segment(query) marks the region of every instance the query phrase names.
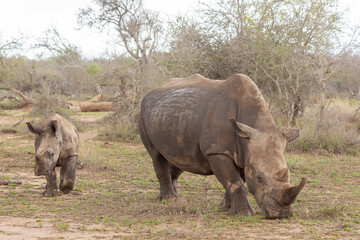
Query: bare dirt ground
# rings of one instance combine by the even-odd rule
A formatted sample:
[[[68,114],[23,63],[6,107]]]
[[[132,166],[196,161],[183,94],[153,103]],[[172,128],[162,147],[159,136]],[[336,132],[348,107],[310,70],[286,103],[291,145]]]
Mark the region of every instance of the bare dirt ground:
[[[37,177],[33,174],[34,159],[33,136],[28,132],[24,123],[17,126],[18,133],[12,134],[0,133],[0,180],[23,180],[22,185],[0,185],[0,239],[179,239],[360,239],[360,164],[358,156],[347,156],[287,155],[287,160],[292,176],[292,182],[297,183],[302,176],[307,177],[307,183],[294,205],[294,217],[289,219],[271,220],[263,219],[253,197],[249,193],[249,201],[257,213],[252,217],[244,218],[217,211],[217,205],[222,199],[224,191],[214,176],[201,176],[185,173],[179,179],[178,200],[160,203],[156,200],[159,188],[150,158],[141,144],[101,141],[96,138],[102,125],[100,121],[106,114],[93,113],[83,114],[75,111],[71,118],[82,123],[80,158],[85,162],[85,167],[77,172],[76,188],[69,194],[51,198],[41,197],[46,181],[43,176]],[[27,111],[8,110],[0,114],[0,129],[27,116]]]

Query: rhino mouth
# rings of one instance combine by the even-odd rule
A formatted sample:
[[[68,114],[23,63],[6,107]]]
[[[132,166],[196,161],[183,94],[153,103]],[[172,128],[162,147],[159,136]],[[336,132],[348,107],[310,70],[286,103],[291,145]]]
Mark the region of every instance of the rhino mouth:
[[[39,166],[41,165],[36,165],[34,171],[34,175],[37,176],[45,175],[46,176],[51,174],[51,173],[54,169],[56,165],[56,163],[51,164],[49,167]]]
[[[265,200],[264,203],[260,205],[261,211],[264,214],[266,219],[274,219],[292,217],[292,214],[293,216],[290,206],[283,206],[277,201],[273,199],[269,200],[269,198],[266,202]]]
[[[292,217],[292,215],[293,215],[291,211],[279,211],[275,212],[270,210],[270,211],[267,209],[262,209],[262,211],[264,214],[266,219],[274,219],[285,218]]]

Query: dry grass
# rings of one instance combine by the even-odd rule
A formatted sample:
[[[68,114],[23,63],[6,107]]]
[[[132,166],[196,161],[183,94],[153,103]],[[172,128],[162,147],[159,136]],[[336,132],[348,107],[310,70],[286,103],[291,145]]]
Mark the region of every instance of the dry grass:
[[[116,110],[113,114],[109,115],[104,121],[106,126],[99,134],[100,139],[105,140],[115,141],[130,142],[135,142],[140,143],[141,141],[138,132],[138,127],[139,107],[135,105],[131,105],[133,111],[128,111],[129,105],[123,106],[125,105],[117,105]]]
[[[306,109],[306,115],[301,118],[299,122],[299,126],[301,129],[301,137],[289,145],[288,149],[292,151],[301,152],[310,152],[344,154],[359,155],[360,139],[360,115],[357,111],[360,107],[360,101],[353,99],[332,99],[322,121],[320,123],[318,116],[317,106]]]
[[[60,233],[80,232],[93,234],[106,233],[108,237],[126,233],[126,239],[144,238],[149,239],[255,239],[314,239],[319,238],[330,239],[334,238],[355,239],[360,233],[360,206],[358,200],[360,196],[360,189],[357,183],[360,181],[360,164],[355,156],[334,156],[328,157],[313,155],[287,155],[287,160],[292,176],[292,183],[298,182],[303,175],[308,178],[307,184],[294,204],[295,218],[279,220],[266,220],[261,215],[253,197],[248,195],[250,203],[258,213],[253,217],[245,218],[229,215],[224,212],[218,212],[217,207],[224,194],[223,188],[214,176],[202,176],[185,173],[180,177],[178,187],[179,199],[163,203],[157,201],[159,186],[149,157],[143,146],[116,142],[107,142],[88,139],[82,143],[80,155],[86,166],[84,170],[79,170],[75,190],[69,195],[52,198],[42,198],[41,194],[46,180],[38,176],[36,182],[31,172],[26,169],[32,168],[29,160],[23,161],[26,152],[10,151],[12,144],[8,143],[1,151],[1,160],[5,155],[20,158],[11,167],[2,160],[2,166],[8,166],[1,178],[23,177],[25,181],[25,185],[0,187],[1,194],[0,215],[14,218],[21,217],[40,220],[45,223],[51,220],[55,222],[53,231]],[[29,175],[23,175],[27,170]]]
[[[286,155],[287,163],[290,170],[292,183],[298,183],[303,176],[307,177],[307,184],[293,205],[295,217],[289,219],[267,220],[261,215],[253,197],[248,193],[249,200],[256,212],[256,216],[244,218],[217,211],[217,207],[222,199],[224,191],[221,185],[214,176],[201,176],[188,173],[181,175],[178,186],[178,201],[158,202],[159,186],[150,158],[142,145],[100,140],[90,137],[94,127],[83,128],[82,134],[89,137],[83,137],[79,154],[82,161],[86,163],[85,168],[77,172],[76,187],[72,193],[54,198],[43,198],[41,194],[45,185],[45,177],[34,177],[33,172],[33,136],[24,134],[10,135],[0,134],[0,179],[23,179],[25,184],[14,186],[0,186],[0,239],[20,239],[25,236],[29,239],[53,238],[76,239],[250,239],[358,239],[360,232],[360,163],[357,157],[350,155],[342,155],[290,154]],[[77,114],[72,117],[82,119],[83,115]],[[35,235],[36,231],[43,232],[44,236]],[[88,118],[94,117],[88,112]]]

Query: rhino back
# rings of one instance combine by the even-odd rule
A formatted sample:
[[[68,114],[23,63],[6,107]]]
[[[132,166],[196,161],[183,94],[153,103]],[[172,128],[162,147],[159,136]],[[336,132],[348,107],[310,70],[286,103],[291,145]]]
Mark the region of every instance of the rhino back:
[[[145,130],[145,135],[160,153],[169,161],[180,168],[191,172],[198,173],[205,169],[199,169],[198,165],[204,166],[208,164],[200,149],[199,141],[200,141],[202,125],[209,107],[209,103],[218,93],[214,88],[198,85],[187,85],[177,86],[173,86],[156,89],[145,96],[142,102],[141,113],[141,120]]]

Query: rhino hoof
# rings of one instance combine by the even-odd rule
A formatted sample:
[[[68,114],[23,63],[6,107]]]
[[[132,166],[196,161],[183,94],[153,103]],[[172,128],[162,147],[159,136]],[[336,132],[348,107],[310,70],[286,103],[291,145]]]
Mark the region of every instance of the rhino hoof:
[[[246,216],[250,217],[253,216],[253,212],[251,211],[235,211],[231,209],[227,212],[231,215]]]
[[[43,192],[43,196],[46,197],[51,197],[59,195],[57,194],[59,193],[55,190],[47,190]]]
[[[72,190],[72,188],[63,188],[62,190],[61,188],[62,193],[67,194],[69,194]]]
[[[172,193],[173,194],[160,194],[158,198],[160,202],[161,201],[168,201],[174,199],[176,200],[177,199],[177,195]]]
[[[231,215],[248,216],[253,216],[254,214],[254,212],[250,205],[248,208],[242,209],[244,208],[238,209],[234,209],[232,206],[228,211],[228,213]]]
[[[231,204],[229,200],[225,197],[224,198],[219,205],[218,208],[220,211],[227,211],[231,208]]]

